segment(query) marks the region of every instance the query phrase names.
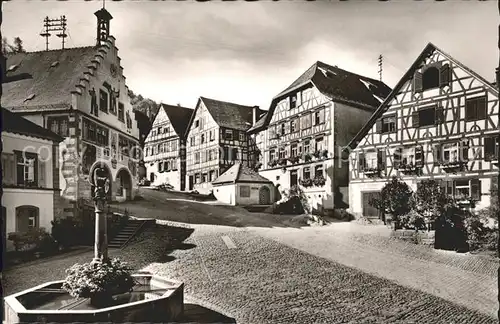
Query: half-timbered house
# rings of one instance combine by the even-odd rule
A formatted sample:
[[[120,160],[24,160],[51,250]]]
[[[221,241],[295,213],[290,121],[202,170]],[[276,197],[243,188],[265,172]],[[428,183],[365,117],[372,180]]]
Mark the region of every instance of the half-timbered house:
[[[434,45],[429,43],[399,82],[391,93],[349,145],[350,155],[350,209],[354,214],[375,217],[379,217],[377,210],[368,204],[371,198],[377,196],[390,177],[398,176],[416,190],[420,181],[424,179],[434,179],[439,181],[446,192],[454,196],[467,207],[481,208],[489,205],[489,195],[490,187],[498,172],[498,147],[499,121],[498,92],[492,84]]]
[[[144,149],[144,160],[147,176],[152,185],[168,184],[175,190],[185,190],[186,161],[185,138],[186,129],[194,109],[162,104],[159,109],[157,114],[154,119],[151,130],[146,139]]]
[[[348,165],[342,165],[337,148],[346,145],[361,128],[389,93],[391,89],[382,82],[353,73],[318,61],[282,92],[273,98],[269,111],[247,132],[254,135],[262,153],[261,157],[260,174],[269,179],[282,191],[297,185],[303,188],[313,208],[319,211],[333,210],[335,199],[339,208],[346,205],[348,193]]]
[[[61,194],[67,203],[65,214],[69,217],[77,212],[77,202],[88,202],[91,197],[91,186],[87,179],[99,163],[107,170],[111,185],[109,200],[119,200],[132,199],[137,188],[137,164],[140,152],[138,142],[139,132],[134,116],[114,37],[110,35],[110,25],[111,15],[106,9],[101,9],[95,13],[97,17],[97,43],[93,46],[13,54],[7,56],[7,70],[3,82],[2,106],[45,128],[49,129],[65,138],[60,145],[60,182]]]
[[[252,137],[246,135],[247,130],[251,128],[263,113],[258,106],[247,106],[206,98],[200,97],[188,125],[186,133],[186,164],[187,190],[196,190],[200,192],[209,192],[212,187],[211,183],[234,164],[240,162],[250,167],[254,167],[257,162],[257,149]]]

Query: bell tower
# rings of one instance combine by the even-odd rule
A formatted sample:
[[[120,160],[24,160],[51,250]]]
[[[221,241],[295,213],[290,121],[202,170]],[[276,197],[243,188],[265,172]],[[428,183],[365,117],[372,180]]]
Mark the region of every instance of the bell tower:
[[[109,12],[104,7],[94,13],[97,18],[97,44],[98,46],[103,44],[107,39],[110,34],[110,20],[113,18]]]

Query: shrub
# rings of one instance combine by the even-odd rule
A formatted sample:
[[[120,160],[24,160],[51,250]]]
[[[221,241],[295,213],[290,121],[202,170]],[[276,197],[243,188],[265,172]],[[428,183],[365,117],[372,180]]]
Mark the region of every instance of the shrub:
[[[299,186],[295,185],[288,190],[288,192],[284,191],[283,193],[284,197],[284,202],[278,203],[276,207],[275,212],[285,214],[301,214],[305,212],[310,214],[310,209],[307,198],[302,189]]]
[[[417,212],[421,215],[430,219],[430,221],[434,221],[436,217],[442,214],[448,203],[448,199],[445,193],[441,188],[438,183],[434,180],[425,180],[419,183],[417,190],[413,195],[411,201],[411,207]]]
[[[45,245],[51,238],[44,228],[31,228],[25,232],[12,232],[8,234],[8,240],[12,240],[15,250],[18,251],[35,250],[40,251],[42,247],[46,248],[47,246]]]
[[[393,177],[391,181],[389,182],[382,188],[380,198],[372,199],[369,203],[376,208],[382,212],[386,214],[391,214],[395,222],[398,223],[401,216],[407,214],[410,210],[410,200],[412,196],[412,191],[408,185],[404,182],[399,180],[397,177]]]
[[[423,230],[427,229],[426,220],[425,222],[425,217],[423,216],[415,210],[410,210],[409,212],[405,214],[400,216],[400,224],[402,228],[406,229]]]
[[[67,276],[64,281],[62,288],[75,298],[92,298],[101,295],[110,295],[127,292],[131,291],[135,283],[134,279],[131,274],[131,270],[126,263],[122,262],[118,259],[114,259],[103,262],[93,262],[81,264],[75,264],[70,268],[66,270]]]

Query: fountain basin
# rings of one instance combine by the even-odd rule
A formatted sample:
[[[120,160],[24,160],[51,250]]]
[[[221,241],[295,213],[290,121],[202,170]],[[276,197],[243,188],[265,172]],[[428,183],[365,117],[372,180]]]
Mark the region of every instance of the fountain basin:
[[[32,323],[39,322],[43,323],[98,322],[112,322],[116,323],[131,322],[169,322],[177,320],[184,312],[184,284],[152,274],[135,274],[133,276],[137,283],[131,292],[114,295],[109,305],[99,308],[90,303],[90,299],[71,297],[68,293],[61,289],[63,281],[57,281],[47,282],[43,284],[9,296],[4,298],[5,308],[5,323],[11,324],[16,323]]]

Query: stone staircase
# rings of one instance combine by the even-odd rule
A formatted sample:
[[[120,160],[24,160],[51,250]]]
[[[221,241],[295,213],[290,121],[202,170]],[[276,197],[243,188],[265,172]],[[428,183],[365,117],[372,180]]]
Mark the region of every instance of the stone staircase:
[[[108,244],[108,248],[122,248],[126,246],[134,236],[138,235],[149,223],[154,222],[154,220],[148,220],[128,219],[127,223],[123,229],[114,237],[111,240]]]

